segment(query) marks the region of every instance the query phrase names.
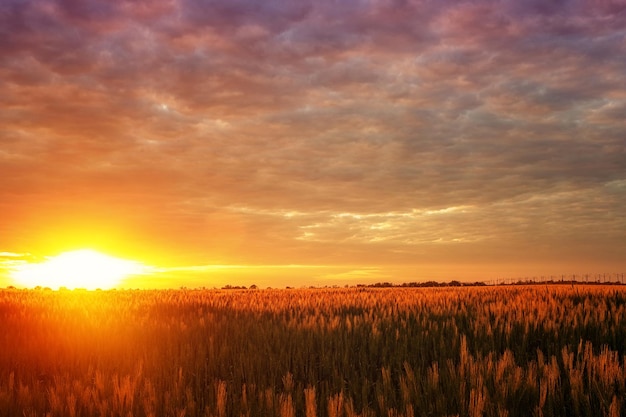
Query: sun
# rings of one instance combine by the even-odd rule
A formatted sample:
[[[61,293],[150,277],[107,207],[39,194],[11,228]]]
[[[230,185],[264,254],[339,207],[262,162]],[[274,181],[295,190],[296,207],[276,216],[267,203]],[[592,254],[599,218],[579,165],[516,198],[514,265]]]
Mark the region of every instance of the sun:
[[[16,282],[26,287],[48,287],[54,289],[64,287],[69,289],[82,288],[91,290],[96,289],[110,289],[115,287],[127,276],[144,273],[146,268],[143,264],[110,256],[91,249],[82,249],[62,253],[39,263],[27,263],[17,266],[11,275]]]

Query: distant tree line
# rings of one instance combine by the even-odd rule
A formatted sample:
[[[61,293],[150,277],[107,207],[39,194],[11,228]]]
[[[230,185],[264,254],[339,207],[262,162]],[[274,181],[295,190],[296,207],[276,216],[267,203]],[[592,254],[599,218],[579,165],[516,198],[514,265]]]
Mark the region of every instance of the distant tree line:
[[[411,282],[399,284],[395,284],[388,282],[377,283],[371,284],[360,284],[356,287],[363,288],[372,288],[407,287],[421,287],[419,288],[428,287],[470,287],[483,286],[487,285],[483,282],[478,281],[476,282],[462,282],[455,280],[448,282],[427,281],[425,282]]]

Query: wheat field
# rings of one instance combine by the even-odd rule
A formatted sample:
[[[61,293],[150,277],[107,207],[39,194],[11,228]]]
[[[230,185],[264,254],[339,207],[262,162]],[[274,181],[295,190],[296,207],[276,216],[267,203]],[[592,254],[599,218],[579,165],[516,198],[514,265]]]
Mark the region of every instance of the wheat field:
[[[0,416],[274,416],[333,417],[374,416],[397,417],[430,416],[626,416],[626,325],[626,290],[620,286],[538,285],[532,286],[429,288],[373,288],[246,290],[62,291],[4,289],[0,293]]]

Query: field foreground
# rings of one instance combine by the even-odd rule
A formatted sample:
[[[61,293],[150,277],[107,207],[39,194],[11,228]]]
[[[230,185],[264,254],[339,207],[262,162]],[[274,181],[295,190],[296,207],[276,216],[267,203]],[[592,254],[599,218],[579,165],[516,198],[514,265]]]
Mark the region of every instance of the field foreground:
[[[626,325],[626,290],[621,287],[581,286],[549,286],[422,289],[412,288],[369,289],[106,291],[30,291],[9,289],[0,291],[0,416],[346,416],[626,416]]]

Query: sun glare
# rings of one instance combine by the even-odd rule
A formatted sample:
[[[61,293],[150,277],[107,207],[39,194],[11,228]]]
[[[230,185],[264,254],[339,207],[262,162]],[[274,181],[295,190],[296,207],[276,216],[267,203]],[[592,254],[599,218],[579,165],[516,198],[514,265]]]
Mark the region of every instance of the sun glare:
[[[91,289],[108,289],[116,287],[125,277],[145,272],[146,267],[138,262],[120,259],[92,250],[85,249],[66,252],[39,263],[27,263],[16,268],[12,274],[12,278],[18,283],[26,287],[48,287],[54,289],[62,287],[70,289],[80,288]]]

